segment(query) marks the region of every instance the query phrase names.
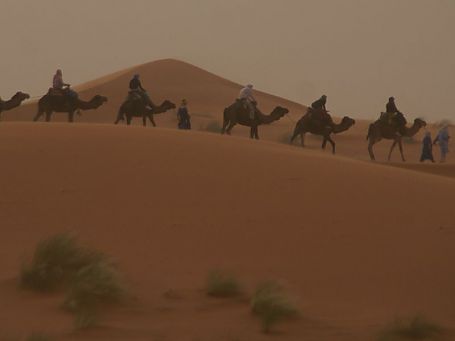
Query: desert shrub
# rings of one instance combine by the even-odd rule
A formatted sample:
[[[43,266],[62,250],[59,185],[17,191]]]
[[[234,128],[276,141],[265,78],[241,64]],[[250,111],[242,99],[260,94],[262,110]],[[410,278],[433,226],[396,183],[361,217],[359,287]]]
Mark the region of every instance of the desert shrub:
[[[241,294],[241,288],[237,280],[232,276],[224,274],[220,271],[211,271],[208,276],[206,286],[206,292],[208,296],[223,298],[236,296]]]
[[[215,133],[221,133],[222,127],[219,121],[213,120],[214,121],[210,121],[203,129],[205,131]]]
[[[426,320],[425,318],[417,316],[410,320],[406,321],[397,321],[392,324],[384,329],[384,331],[380,333],[378,340],[381,341],[388,341],[411,340],[433,340],[442,334],[442,328],[435,324]]]
[[[55,289],[66,284],[81,268],[98,261],[104,257],[99,253],[94,252],[78,245],[76,239],[67,233],[54,236],[39,243],[35,251],[31,263],[23,266],[20,275],[20,281],[23,286],[32,290],[47,291]]]
[[[26,338],[26,341],[50,341],[52,340],[50,337],[43,333],[34,333],[30,335]]]
[[[251,306],[252,304],[252,312],[261,319],[263,331],[267,333],[274,324],[280,321],[294,317],[298,314],[298,311],[284,294],[280,286],[272,282],[267,282],[258,287],[252,299]]]
[[[118,303],[125,297],[125,291],[117,269],[111,264],[105,261],[100,261],[84,267],[78,271],[72,281],[71,285],[64,302],[64,307],[75,314],[75,324],[77,328],[86,328],[94,325],[98,314],[101,309],[106,306]]]

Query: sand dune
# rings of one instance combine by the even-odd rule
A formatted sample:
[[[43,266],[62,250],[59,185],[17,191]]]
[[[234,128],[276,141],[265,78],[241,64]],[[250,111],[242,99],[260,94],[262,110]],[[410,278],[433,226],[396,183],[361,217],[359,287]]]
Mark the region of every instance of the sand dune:
[[[62,340],[265,340],[271,338],[261,334],[258,321],[249,314],[249,304],[206,299],[202,292],[206,275],[212,268],[225,268],[236,274],[250,293],[258,282],[268,279],[279,280],[294,297],[302,312],[302,319],[278,328],[280,334],[271,337],[282,340],[373,340],[380,329],[396,317],[423,314],[451,329],[455,323],[454,295],[455,277],[453,270],[455,225],[451,209],[455,198],[455,181],[451,178],[380,165],[267,141],[251,141],[244,138],[160,128],[153,129],[96,124],[1,123],[0,128],[0,212],[2,235],[0,247],[0,329],[5,335],[17,337],[38,329]],[[128,307],[112,312],[103,318],[101,328],[81,333],[72,333],[71,317],[59,309],[57,296],[41,296],[17,290],[14,280],[23,260],[31,253],[36,242],[60,231],[75,231],[82,241],[113,256],[124,273],[136,298]],[[358,138],[354,135],[340,136],[340,149],[350,154],[358,152],[351,142]],[[166,299],[162,294],[173,289],[181,298],[177,300]]]

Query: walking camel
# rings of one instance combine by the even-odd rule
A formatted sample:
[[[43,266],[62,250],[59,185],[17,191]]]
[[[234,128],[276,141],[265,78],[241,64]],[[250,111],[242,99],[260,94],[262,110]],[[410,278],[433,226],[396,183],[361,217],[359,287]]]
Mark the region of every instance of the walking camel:
[[[328,141],[332,146],[332,153],[335,154],[336,149],[336,145],[330,136],[333,134],[338,134],[342,132],[346,131],[350,128],[355,124],[355,120],[347,116],[343,117],[339,124],[335,124],[329,125],[320,120],[313,119],[311,115],[307,113],[297,122],[292,136],[290,142],[292,144],[296,137],[300,135],[301,139],[301,144],[304,148],[304,141],[305,133],[309,132],[310,133],[315,135],[319,135],[323,137],[322,149],[325,149]]]
[[[417,118],[411,127],[406,127],[406,121],[401,113],[397,113],[397,119],[398,123],[388,124],[387,121],[380,119],[369,125],[367,137],[368,142],[368,149],[371,160],[375,162],[375,156],[373,150],[373,145],[384,139],[394,140],[388,155],[388,162],[391,158],[392,152],[397,144],[398,144],[401,156],[403,162],[405,162],[405,158],[403,152],[402,137],[412,137],[417,134],[420,129],[426,126],[426,122],[424,120]]]
[[[99,95],[95,95],[91,100],[87,102],[75,97],[72,97],[68,95],[52,95],[48,93],[41,98],[38,103],[38,111],[36,115],[33,120],[38,121],[44,113],[46,114],[45,121],[48,122],[50,121],[53,112],[68,113],[68,122],[74,122],[74,114],[80,110],[89,110],[98,108],[107,101],[106,97]]]
[[[289,110],[280,106],[275,107],[269,115],[265,115],[256,108],[255,115],[255,119],[251,120],[249,109],[244,106],[242,102],[237,100],[235,103],[228,107],[224,111],[224,120],[222,129],[221,134],[228,133],[226,134],[230,135],[233,128],[237,123],[244,126],[250,127],[250,138],[259,139],[258,126],[272,123],[280,119],[289,112]]]
[[[163,113],[169,110],[177,108],[175,104],[168,100],[166,100],[160,105],[153,108],[149,109],[146,104],[143,100],[139,98],[130,97],[124,102],[123,102],[118,112],[117,118],[114,124],[118,124],[119,122],[124,120],[126,116],[127,125],[130,125],[133,117],[142,117],[143,122],[143,126],[146,126],[147,117],[155,128],[156,126],[153,115]]]

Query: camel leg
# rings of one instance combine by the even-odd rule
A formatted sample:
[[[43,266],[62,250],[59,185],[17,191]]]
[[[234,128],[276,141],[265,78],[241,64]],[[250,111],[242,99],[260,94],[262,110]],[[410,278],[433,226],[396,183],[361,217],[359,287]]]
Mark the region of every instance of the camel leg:
[[[68,115],[68,122],[72,123],[73,121],[74,123],[74,112],[69,112]]]
[[[388,157],[388,161],[392,160],[391,159],[391,157],[393,150],[398,142],[398,141],[399,140],[395,139],[390,149]]]
[[[147,116],[143,115],[142,119],[143,121],[143,126],[146,127]]]
[[[156,128],[156,124],[154,120],[154,116],[155,115],[152,114],[148,115],[148,117],[154,128],[155,126]]]
[[[402,143],[402,139],[400,138],[398,142],[400,152],[403,163],[404,162],[406,161],[404,156]]]
[[[227,134],[230,135],[231,135],[231,132],[232,130],[235,125],[235,124],[234,122],[230,122],[228,127],[226,131]]]
[[[132,116],[128,115],[127,116],[127,125],[130,125],[131,124]]]
[[[50,122],[51,118],[52,112],[46,112],[46,116],[45,120],[46,122]]]
[[[250,131],[250,137],[251,139],[255,138],[255,133],[254,126],[251,126]]]
[[[368,150],[370,157],[371,161],[375,161],[375,156],[373,150],[373,146],[375,143],[376,142],[371,139],[370,138],[368,146]]]
[[[326,140],[327,141],[332,145],[332,153],[335,154],[336,150],[336,145],[334,141],[332,140],[330,136],[328,136]]]
[[[226,129],[229,123],[229,121],[227,120],[223,120],[223,125],[221,130],[221,134],[225,134],[226,133]]]
[[[34,122],[38,121],[44,113],[45,112],[39,111],[38,112],[34,118],[33,119]]]
[[[119,122],[124,120],[124,117],[122,112],[120,111],[119,111],[116,119],[114,123],[114,124],[118,124]]]
[[[255,139],[259,140],[258,130],[258,126],[256,126],[258,125],[254,126],[253,132],[254,136]]]
[[[301,146],[304,147],[305,145],[305,133],[301,133],[300,135],[301,139]]]

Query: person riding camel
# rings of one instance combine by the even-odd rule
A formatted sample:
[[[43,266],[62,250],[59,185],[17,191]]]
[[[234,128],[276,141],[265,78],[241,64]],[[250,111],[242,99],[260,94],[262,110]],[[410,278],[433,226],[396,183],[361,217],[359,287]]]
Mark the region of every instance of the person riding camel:
[[[394,97],[390,97],[388,102],[386,105],[386,110],[385,114],[387,122],[390,126],[393,122],[393,120],[396,115],[399,114],[401,115],[401,113],[398,109],[395,103],[395,99]]]
[[[333,124],[332,120],[326,108],[327,101],[327,97],[326,95],[322,95],[319,99],[315,101],[311,104],[311,108],[314,114],[313,118],[315,118],[321,121],[326,124],[330,124],[329,125]]]
[[[253,91],[253,85],[249,83],[246,87],[242,88],[239,94],[238,100],[240,100],[249,111],[249,118],[252,120],[256,119],[255,118],[256,105],[257,103],[252,93]]]
[[[70,84],[68,84],[63,81],[63,77],[62,70],[58,69],[53,77],[53,85],[52,90],[54,90],[54,94],[56,92],[62,94],[67,95],[73,98],[77,98],[78,94],[70,88]]]
[[[155,107],[154,103],[152,102],[146,90],[143,88],[141,83],[139,74],[135,74],[132,79],[131,79],[129,84],[130,92],[135,92],[139,94],[142,99],[146,104],[148,106],[151,108]]]

